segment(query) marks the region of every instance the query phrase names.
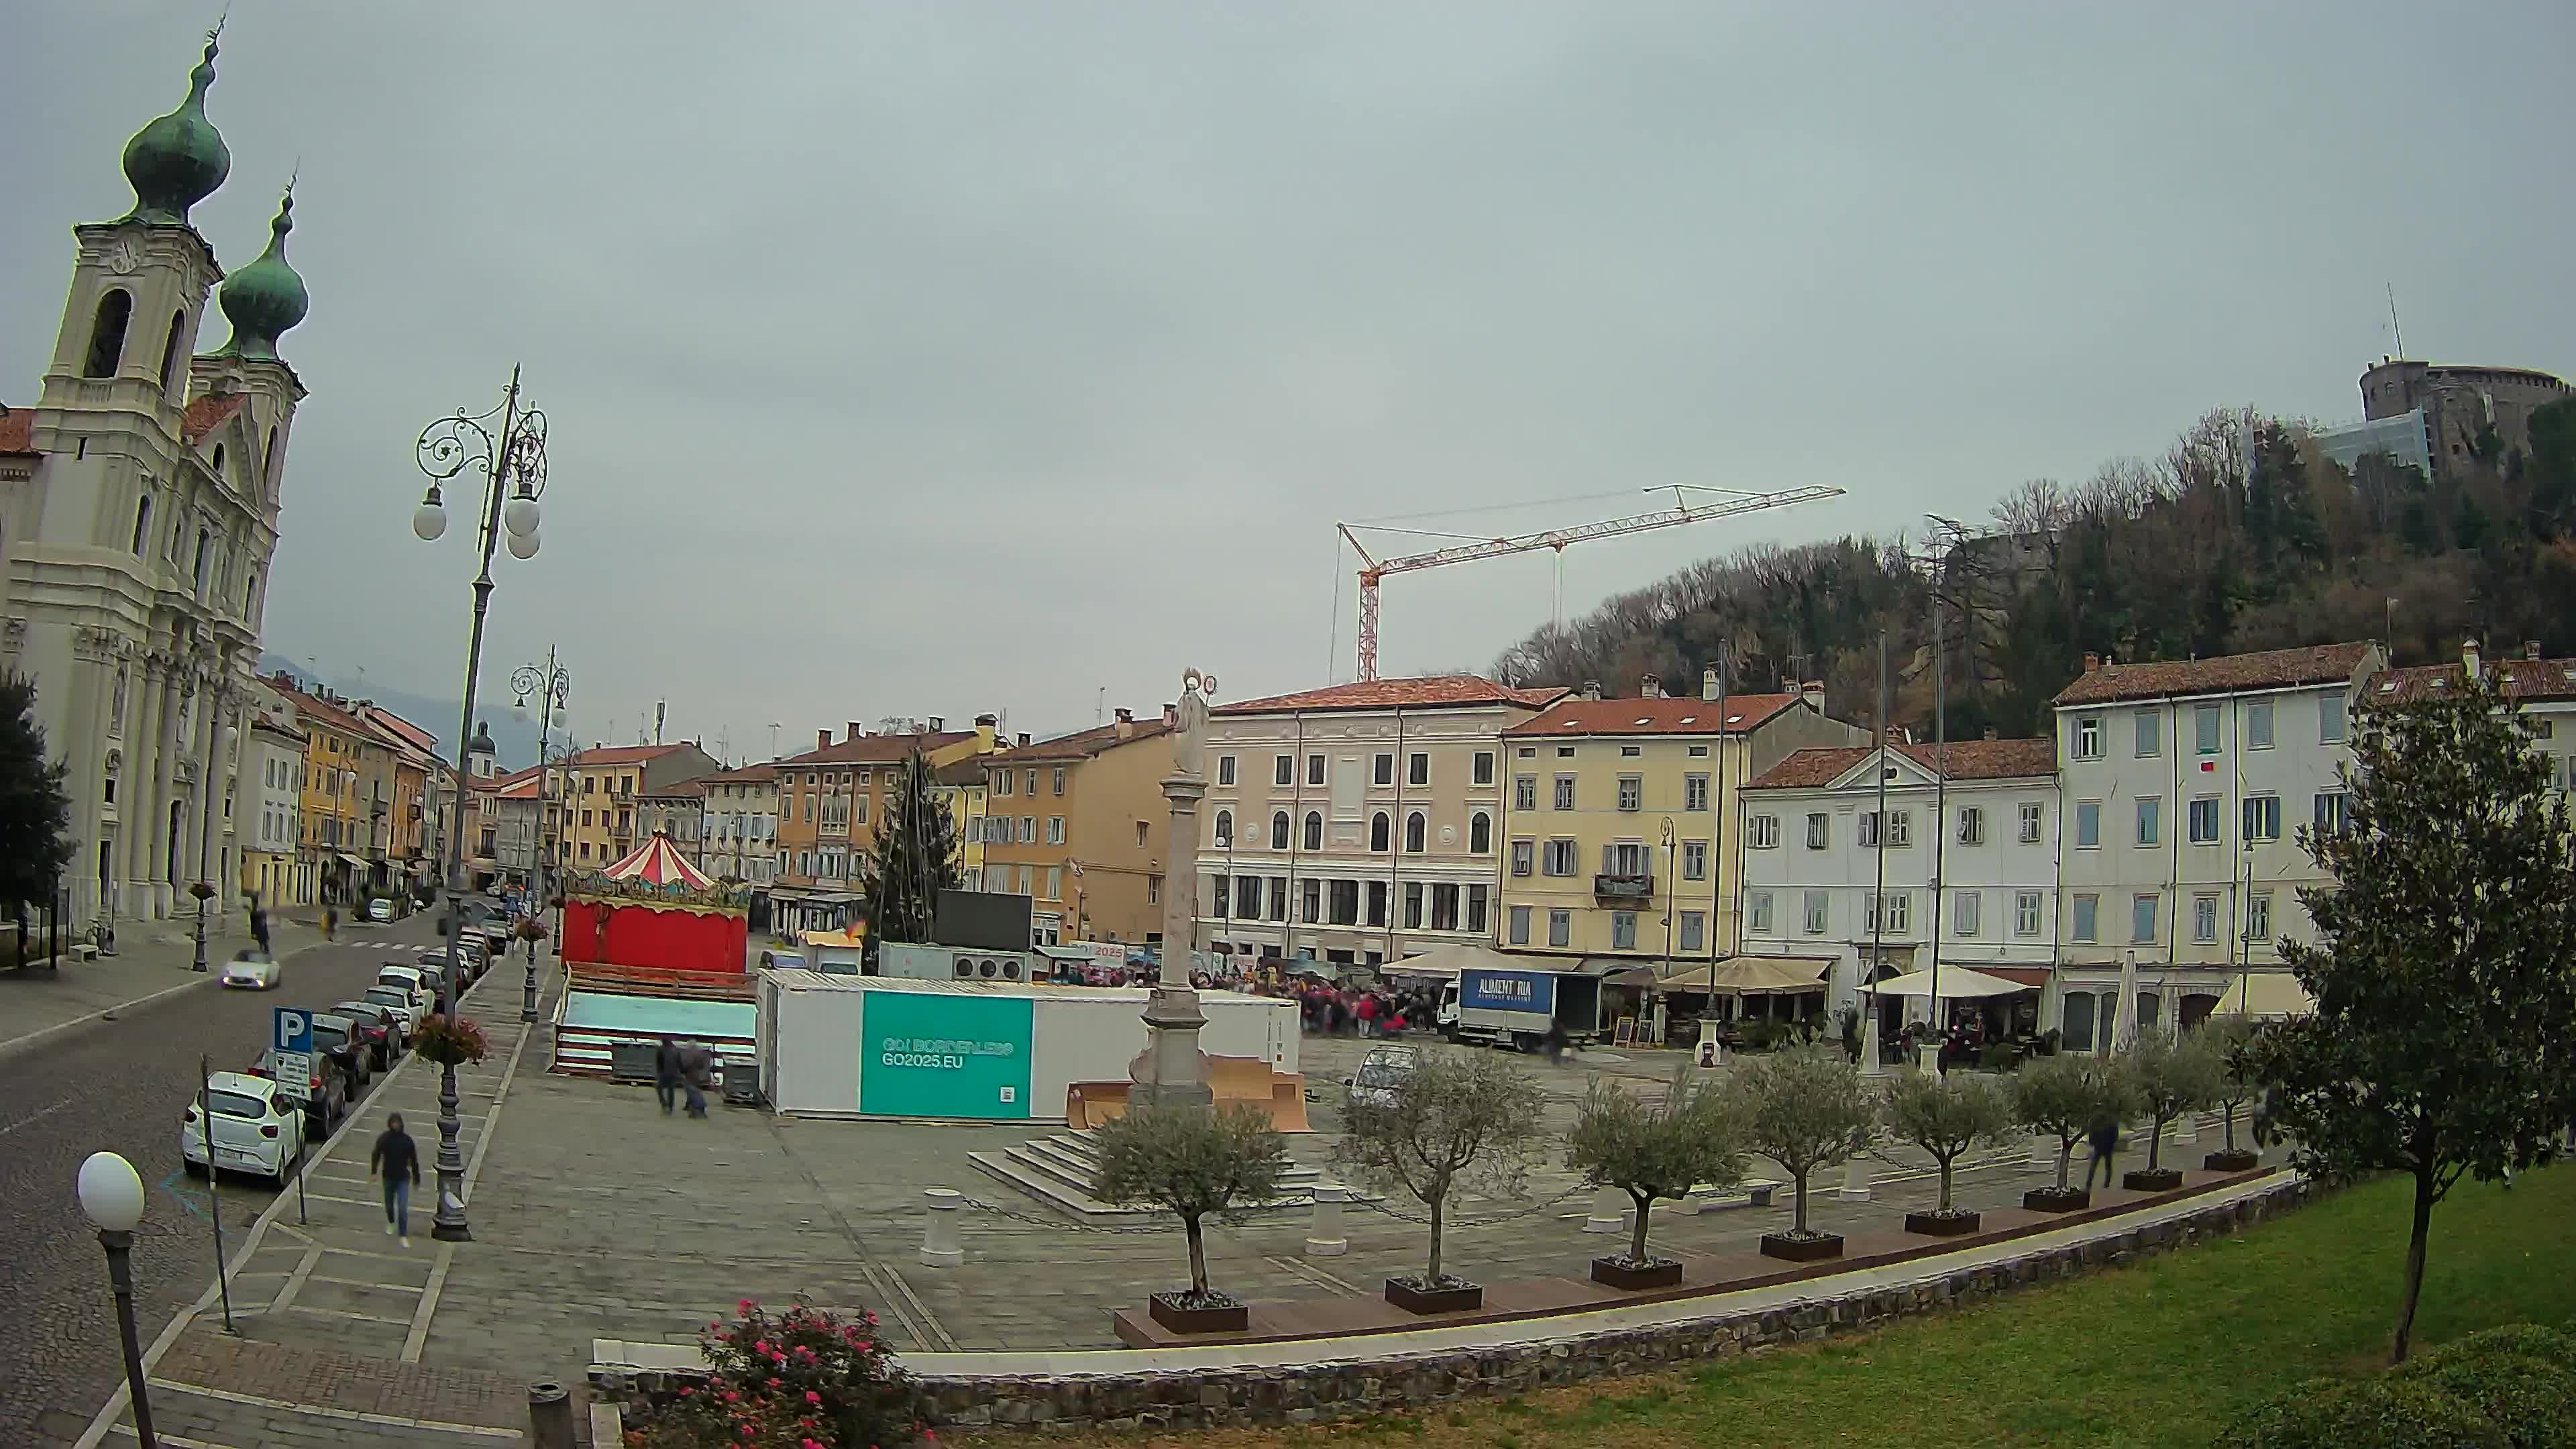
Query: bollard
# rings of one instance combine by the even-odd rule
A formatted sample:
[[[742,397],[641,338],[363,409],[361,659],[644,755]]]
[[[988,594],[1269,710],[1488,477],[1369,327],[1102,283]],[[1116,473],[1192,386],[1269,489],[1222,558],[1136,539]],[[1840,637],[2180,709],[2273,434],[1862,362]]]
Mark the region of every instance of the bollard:
[[[1631,1205],[1630,1198],[1624,1190],[1606,1187],[1597,1192],[1582,1229],[1585,1233],[1618,1233],[1624,1231],[1626,1215]]]
[[[2051,1173],[2055,1171],[2060,1145],[2059,1139],[2050,1134],[2038,1134],[2030,1139],[2027,1165],[2030,1170]]]
[[[1867,1160],[1863,1157],[1856,1155],[1847,1161],[1844,1183],[1838,1191],[1838,1197],[1843,1200],[1868,1200],[1872,1198],[1871,1175]]]
[[[1303,1252],[1308,1256],[1337,1256],[1347,1253],[1349,1245],[1343,1220],[1349,1189],[1341,1185],[1319,1183],[1313,1190],[1313,1215]]]
[[[562,1384],[551,1381],[540,1381],[530,1385],[528,1391],[530,1442],[538,1449],[573,1449],[576,1443],[573,1411],[569,1392]]]
[[[934,1187],[924,1190],[928,1211],[919,1260],[924,1267],[953,1268],[962,1265],[963,1255],[959,1219],[964,1203],[963,1195],[955,1190]]]

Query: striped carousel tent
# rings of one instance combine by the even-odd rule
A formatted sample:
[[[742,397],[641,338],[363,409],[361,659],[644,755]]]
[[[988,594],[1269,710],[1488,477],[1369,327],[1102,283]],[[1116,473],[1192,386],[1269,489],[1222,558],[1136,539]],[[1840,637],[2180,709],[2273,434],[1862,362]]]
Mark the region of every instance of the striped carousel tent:
[[[610,880],[638,882],[658,888],[678,887],[696,892],[714,888],[713,879],[689,863],[672,844],[666,834],[658,832],[625,857],[603,868],[598,874]]]

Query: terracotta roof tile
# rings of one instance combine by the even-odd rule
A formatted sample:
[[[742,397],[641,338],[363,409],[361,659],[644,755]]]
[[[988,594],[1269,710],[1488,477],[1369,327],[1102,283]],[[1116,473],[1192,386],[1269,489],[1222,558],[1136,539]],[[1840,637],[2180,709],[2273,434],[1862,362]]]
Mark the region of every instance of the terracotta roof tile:
[[[708,784],[733,783],[769,783],[776,779],[777,765],[765,762],[701,777]]]
[[[1001,764],[1088,759],[1115,747],[1167,735],[1172,727],[1159,718],[1134,722],[1129,733],[1121,738],[1115,724],[1099,726],[1050,739],[994,752],[982,758]]]
[[[704,797],[707,781],[702,777],[675,782],[662,788],[651,790],[637,790],[638,798]]]
[[[2483,660],[2482,673],[2501,681],[2505,696],[2512,700],[2576,700],[2576,659],[2534,659],[2517,657]],[[2386,704],[2432,697],[2440,689],[2456,689],[2465,675],[2462,663],[2414,667],[2386,670],[2374,678],[2363,697],[2369,702]]]
[[[2127,700],[2313,685],[2351,679],[2375,646],[2365,641],[2222,656],[2201,660],[2108,664],[2089,670],[2054,697],[2058,707]]]
[[[1559,700],[1535,716],[1503,732],[1506,736],[1675,735],[1707,735],[1748,732],[1799,701],[1800,696],[1792,694],[1729,695],[1722,707],[1717,701],[1670,697],[1585,700],[1570,697]]]
[[[972,732],[936,732],[863,735],[775,762],[781,766],[801,766],[846,763],[883,763],[900,761],[915,751],[927,752],[976,738]]]
[[[33,454],[35,450],[32,441],[33,409],[19,407],[0,410],[0,454]]]
[[[1505,704],[1539,707],[1552,703],[1568,692],[1557,685],[1518,690],[1472,674],[1361,681],[1303,692],[1230,703],[1218,707],[1212,712],[1225,715]]]
[[[1931,772],[1945,767],[1951,780],[2034,778],[2053,776],[2055,769],[2054,739],[1954,740],[1943,747],[1928,743],[1899,744],[1893,748]],[[1745,787],[1749,789],[1815,788],[1827,785],[1873,755],[1873,746],[1857,746],[1802,749],[1788,756]]]
[[[192,446],[241,411],[249,399],[245,393],[205,394],[192,401],[183,414],[181,428],[183,440]]]
[[[622,747],[596,747],[580,751],[567,763],[576,767],[593,767],[643,763],[682,748],[676,744]]]

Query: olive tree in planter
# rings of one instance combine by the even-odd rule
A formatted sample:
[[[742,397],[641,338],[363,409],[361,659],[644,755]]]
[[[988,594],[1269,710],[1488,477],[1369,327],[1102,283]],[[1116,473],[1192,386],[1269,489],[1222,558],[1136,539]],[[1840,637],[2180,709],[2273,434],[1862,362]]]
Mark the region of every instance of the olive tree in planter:
[[[1188,1292],[1151,1294],[1148,1306],[1152,1318],[1175,1332],[1241,1332],[1249,1326],[1246,1305],[1209,1285],[1203,1226],[1205,1218],[1274,1199],[1287,1162],[1283,1140],[1266,1113],[1242,1102],[1215,1108],[1138,1109],[1105,1124],[1093,1133],[1099,1164],[1094,1193],[1105,1202],[1158,1207],[1180,1218],[1187,1239],[1192,1283]]]
[[[1935,1210],[1906,1214],[1907,1232],[1930,1235],[1957,1235],[1975,1232],[1982,1222],[1979,1212],[1956,1208],[1953,1203],[1954,1170],[1957,1159],[1973,1148],[2003,1144],[2017,1117],[2008,1090],[1994,1079],[1962,1072],[1946,1075],[1916,1070],[1900,1074],[1888,1092],[1887,1120],[1892,1136],[1918,1146],[1935,1159],[1939,1170],[1939,1199]]]
[[[1568,1139],[1567,1163],[1589,1186],[1618,1188],[1630,1195],[1636,1210],[1628,1253],[1594,1258],[1590,1274],[1596,1282],[1623,1289],[1646,1289],[1679,1284],[1683,1269],[1680,1260],[1647,1255],[1650,1210],[1657,1199],[1683,1200],[1695,1186],[1731,1187],[1743,1179],[1746,1156],[1740,1128],[1724,1095],[1712,1085],[1698,1082],[1696,1070],[1685,1064],[1676,1070],[1666,1091],[1657,1100],[1603,1078],[1592,1081]]]
[[[2012,1108],[2018,1124],[2037,1135],[2056,1138],[2058,1147],[2054,1187],[2030,1190],[2022,1198],[2026,1211],[2069,1212],[2090,1207],[2089,1187],[2075,1188],[2069,1182],[2072,1153],[2100,1121],[2122,1122],[2133,1110],[2126,1075],[2117,1061],[2103,1061],[2077,1051],[2034,1059],[2016,1074],[2012,1083]]]
[[[2246,1051],[2259,1028],[2243,1016],[2212,1017],[2199,1028],[2196,1041],[2218,1061],[2217,1086],[2213,1104],[2221,1110],[2223,1122],[2223,1150],[2205,1155],[2203,1169],[2215,1172],[2245,1172],[2260,1164],[2258,1152],[2237,1146],[2237,1116],[2261,1093],[2261,1080],[2247,1069]]]
[[[1763,1235],[1759,1247],[1764,1254],[1797,1262],[1840,1256],[1842,1236],[1811,1229],[1808,1224],[1809,1183],[1813,1173],[1845,1162],[1868,1148],[1879,1132],[1878,1094],[1865,1083],[1857,1065],[1844,1059],[1838,1051],[1811,1047],[1791,1048],[1765,1056],[1741,1058],[1726,1090],[1750,1151],[1779,1165],[1794,1185],[1794,1224],[1788,1232]]]
[[[2123,1174],[2123,1186],[2133,1191],[2167,1191],[2182,1185],[2182,1172],[2160,1164],[2164,1127],[2188,1112],[2215,1102],[2224,1065],[2195,1033],[2180,1040],[2152,1030],[2125,1053],[2141,1114],[2149,1120],[2147,1166]]]
[[[1482,1287],[1443,1271],[1444,1224],[1448,1199],[1462,1186],[1491,1197],[1517,1193],[1544,1137],[1540,1117],[1544,1097],[1533,1079],[1501,1054],[1425,1050],[1417,1067],[1380,1093],[1353,1100],[1346,1108],[1337,1159],[1353,1175],[1388,1192],[1402,1192],[1425,1204],[1430,1219],[1427,1270],[1418,1277],[1385,1279],[1386,1301],[1416,1313],[1472,1310],[1482,1305]]]

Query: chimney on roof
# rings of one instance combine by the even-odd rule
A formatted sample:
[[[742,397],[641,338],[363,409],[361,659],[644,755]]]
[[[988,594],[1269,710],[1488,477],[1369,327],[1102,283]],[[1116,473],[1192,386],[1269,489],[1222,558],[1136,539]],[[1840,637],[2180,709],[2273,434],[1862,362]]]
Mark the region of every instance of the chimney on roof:
[[[1114,731],[1117,738],[1124,739],[1132,737],[1134,730],[1133,710],[1121,706],[1115,709]]]
[[[1723,692],[1719,671],[1713,664],[1703,670],[1701,689],[1701,699],[1708,701],[1719,700]]]
[[[2463,638],[2461,651],[2465,679],[2474,684],[2481,676],[2481,660],[2479,643],[2474,636]]]
[[[1641,675],[1640,686],[1640,698],[1663,698],[1664,692],[1660,678],[1652,674]]]
[[[856,740],[863,737],[869,732],[865,730],[860,722],[850,720],[846,725],[846,740]]]
[[[1580,698],[1589,701],[1599,701],[1602,697],[1602,684],[1597,680],[1586,680],[1583,684],[1579,693]]]
[[[988,713],[979,715],[975,718],[975,732],[978,739],[978,753],[989,752],[998,745],[998,715]]]
[[[1821,713],[1825,706],[1825,687],[1822,681],[1801,681],[1797,687],[1797,693]]]
[[[1019,732],[1016,736],[1016,747],[1028,747],[1031,742],[1031,735],[1027,732]]]
[[[819,728],[817,736],[817,750],[829,748],[831,742],[830,734],[828,728]]]
[[[2096,652],[2088,651],[2083,655],[2083,671],[2087,674],[2098,672],[2102,663],[2100,655]]]
[[[2537,640],[2526,640],[2523,644],[2523,656],[2526,660],[2537,661],[2541,658],[2540,645]]]
[[[944,733],[945,717],[934,716],[929,718],[927,723],[928,733]]]
[[[1178,724],[1177,705],[1173,702],[1168,702],[1163,706],[1161,716],[1163,724],[1168,728],[1177,728]]]

